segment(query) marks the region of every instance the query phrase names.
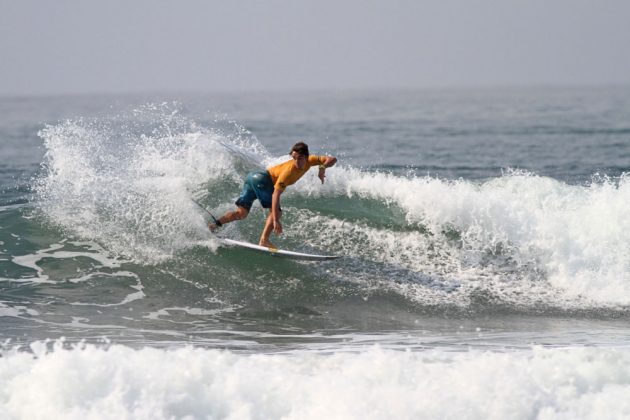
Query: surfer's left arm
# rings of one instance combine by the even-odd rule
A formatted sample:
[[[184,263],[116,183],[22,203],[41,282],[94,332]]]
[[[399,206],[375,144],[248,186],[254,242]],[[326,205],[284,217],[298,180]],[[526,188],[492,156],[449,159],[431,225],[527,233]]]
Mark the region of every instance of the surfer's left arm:
[[[319,170],[318,176],[322,183],[323,184],[324,183],[325,175],[325,170],[330,167],[334,166],[337,161],[336,157],[332,156],[322,156],[318,159],[320,159]]]

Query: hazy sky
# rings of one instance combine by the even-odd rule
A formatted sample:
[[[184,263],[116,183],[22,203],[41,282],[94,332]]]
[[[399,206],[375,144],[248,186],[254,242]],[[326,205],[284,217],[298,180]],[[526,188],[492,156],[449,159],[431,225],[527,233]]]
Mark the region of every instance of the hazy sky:
[[[536,85],[630,84],[630,0],[331,0],[225,0],[163,0],[0,0],[0,95],[53,94],[57,93],[140,92],[308,89]]]

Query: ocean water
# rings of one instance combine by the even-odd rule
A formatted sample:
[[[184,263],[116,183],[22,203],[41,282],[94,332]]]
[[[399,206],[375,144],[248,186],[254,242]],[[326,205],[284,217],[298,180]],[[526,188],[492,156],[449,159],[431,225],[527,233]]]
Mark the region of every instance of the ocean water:
[[[630,157],[630,88],[624,87],[345,92],[319,92],[0,98],[0,418],[267,419],[417,419],[421,418],[520,419],[630,418]],[[273,240],[286,249],[343,255],[340,260],[318,263],[283,260],[223,246],[206,228],[207,216],[192,199],[216,214],[232,208],[247,172],[282,161],[295,141],[306,140],[314,154],[334,154],[339,160],[322,186],[312,170],[282,196],[284,235]],[[257,203],[246,220],[226,226],[217,235],[256,242],[266,215]]]

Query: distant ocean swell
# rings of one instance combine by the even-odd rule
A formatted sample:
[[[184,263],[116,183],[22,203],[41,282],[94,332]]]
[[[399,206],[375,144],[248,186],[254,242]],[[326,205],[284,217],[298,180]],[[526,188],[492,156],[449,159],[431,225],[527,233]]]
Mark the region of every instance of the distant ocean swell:
[[[384,419],[392,418],[407,419],[462,418],[473,419],[537,418],[542,419],[575,419],[627,418],[630,414],[630,352],[626,349],[573,348],[557,349],[534,348],[517,352],[449,352],[436,349],[419,352],[406,352],[369,348],[359,354],[339,352],[333,355],[304,353],[284,355],[240,354],[228,351],[186,348],[166,350],[147,348],[136,350],[120,345],[105,346],[77,345],[70,349],[59,341],[55,343],[36,342],[31,344],[32,353],[5,348],[0,359],[0,418],[122,419],[217,418],[249,419],[260,418],[308,419],[339,418]]]
[[[507,171],[503,176],[480,181],[460,180],[450,181],[432,177],[403,176],[352,168],[342,162],[329,172],[325,186],[308,174],[284,199],[286,228],[283,243],[291,247],[301,247],[345,255],[343,263],[327,265],[330,278],[358,284],[369,289],[392,290],[419,304],[469,305],[475,295],[517,306],[547,305],[564,308],[628,307],[630,301],[630,181],[626,175],[613,179],[595,176],[589,185],[573,185],[527,172]],[[47,150],[41,175],[34,180],[35,204],[45,220],[70,235],[100,244],[106,251],[148,266],[177,258],[199,245],[215,251],[218,245],[205,227],[205,215],[190,199],[194,198],[218,213],[231,207],[246,171],[284,159],[271,157],[252,135],[243,130],[231,132],[203,129],[171,109],[159,107],[141,109],[131,120],[68,121],[40,131]],[[260,222],[255,216],[227,229],[228,234],[255,241]]]

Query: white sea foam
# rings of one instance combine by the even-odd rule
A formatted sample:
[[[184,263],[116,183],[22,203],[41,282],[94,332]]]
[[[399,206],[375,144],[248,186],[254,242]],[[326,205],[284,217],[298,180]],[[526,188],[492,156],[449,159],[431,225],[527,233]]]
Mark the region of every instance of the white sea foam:
[[[38,316],[39,312],[26,306],[22,305],[14,305],[10,306],[6,305],[2,302],[0,302],[0,317],[21,317],[25,315]]]
[[[630,414],[630,353],[629,349],[581,348],[550,349],[538,348],[515,352],[451,352],[436,350],[421,352],[393,351],[372,347],[358,353],[249,355],[217,350],[185,348],[169,350],[148,348],[137,350],[114,344],[106,350],[90,345],[63,350],[58,342],[54,351],[46,351],[46,343],[31,344],[34,354],[6,349],[0,361],[0,417],[8,419],[39,418],[92,419],[207,419],[277,419],[351,419],[425,419],[448,418],[487,419],[576,419],[627,418]]]
[[[121,261],[109,258],[105,255],[93,252],[84,252],[64,251],[46,252],[50,250],[42,250],[32,254],[28,254],[12,257],[12,263],[35,270],[37,276],[29,278],[25,278],[15,281],[22,282],[51,283],[56,283],[56,280],[50,280],[48,275],[44,274],[44,270],[39,264],[42,259],[65,259],[88,258],[99,263],[104,267],[114,268],[119,266]],[[100,273],[91,273],[91,274],[67,280],[76,283],[86,280]],[[119,275],[129,276],[129,272],[119,272]],[[102,275],[109,275],[104,273]]]
[[[167,308],[162,308],[157,311],[152,312],[142,317],[149,319],[157,320],[161,317],[169,317],[174,312],[180,312],[189,315],[206,317],[207,316],[213,316],[224,313],[233,311],[233,308],[229,307],[230,308],[215,309],[211,310],[207,309],[184,307],[169,307]]]
[[[103,244],[111,252],[132,257],[138,261],[153,263],[169,258],[179,250],[195,245],[201,241],[210,241],[203,216],[191,199],[204,183],[219,180],[233,180],[240,183],[239,167],[250,157],[243,139],[234,140],[215,132],[200,129],[189,121],[166,108],[157,107],[157,110],[141,109],[134,115],[136,127],[129,127],[122,121],[106,122],[69,121],[46,128],[40,132],[47,149],[44,164],[46,171],[36,182],[37,204],[51,221],[73,234]],[[144,119],[149,119],[146,127],[141,124]]]
[[[504,280],[511,275],[504,270],[518,271],[521,279],[529,280],[531,288],[542,278],[553,288],[562,291],[562,298],[588,300],[597,305],[630,305],[630,210],[630,180],[626,175],[618,180],[597,179],[587,186],[568,185],[560,181],[521,172],[509,172],[502,177],[482,182],[442,180],[428,177],[410,178],[378,173],[369,173],[341,167],[331,172],[326,185],[320,186],[317,179],[308,179],[295,193],[315,197],[323,195],[371,199],[401,208],[408,224],[425,227],[432,237],[363,228],[360,234],[368,239],[350,251],[355,255],[362,247],[374,254],[377,247],[382,255],[398,265],[403,258],[415,271],[432,272],[439,266],[460,277],[469,273],[478,278],[498,275]],[[428,265],[420,251],[428,247],[440,256]],[[335,241],[356,228],[344,224]],[[456,242],[444,234],[445,230],[457,233]]]

